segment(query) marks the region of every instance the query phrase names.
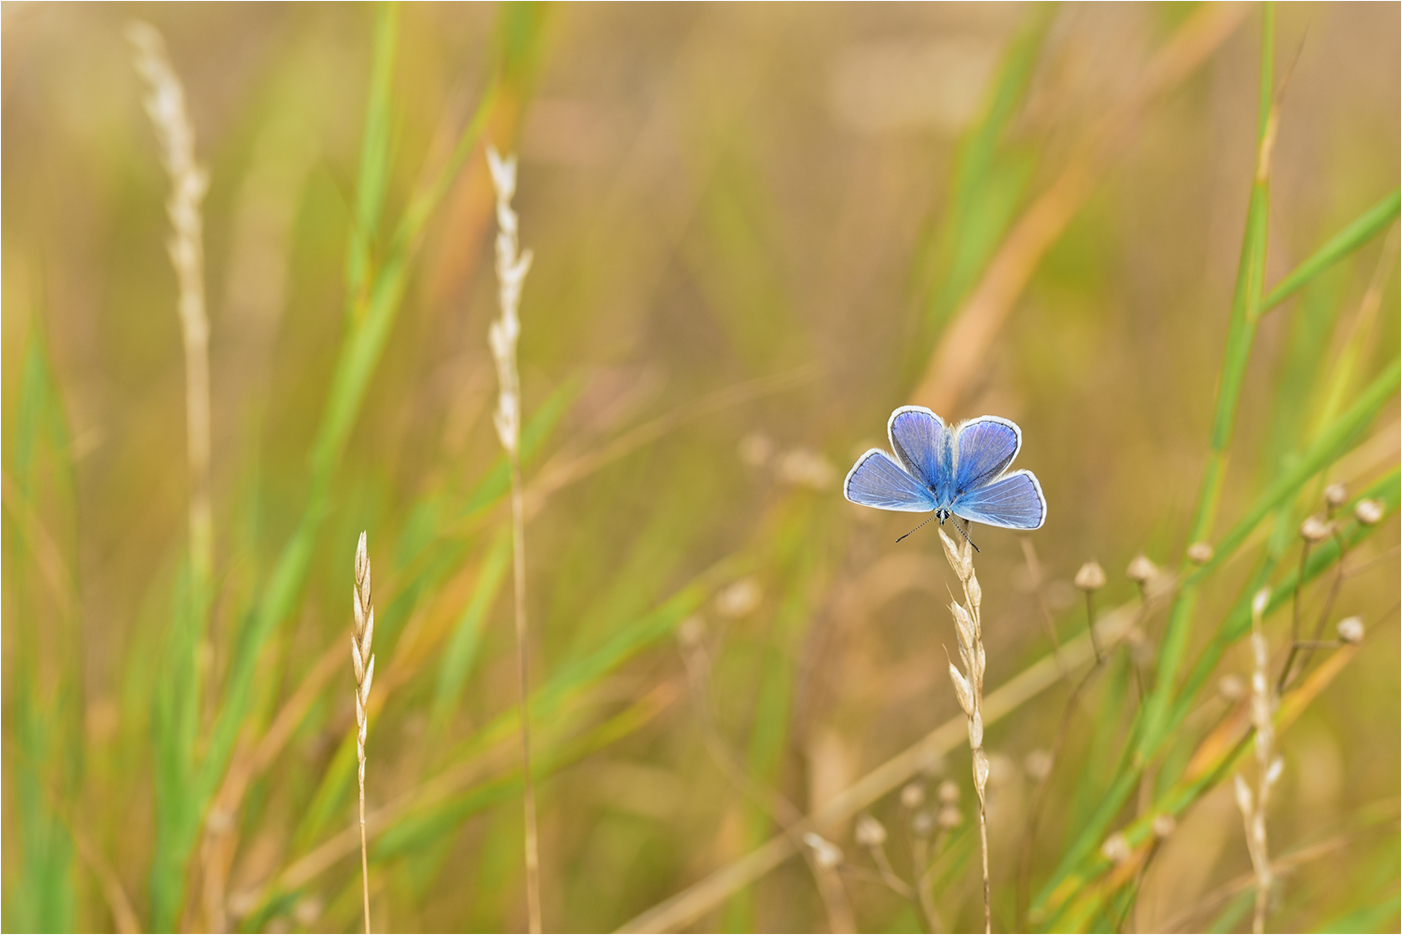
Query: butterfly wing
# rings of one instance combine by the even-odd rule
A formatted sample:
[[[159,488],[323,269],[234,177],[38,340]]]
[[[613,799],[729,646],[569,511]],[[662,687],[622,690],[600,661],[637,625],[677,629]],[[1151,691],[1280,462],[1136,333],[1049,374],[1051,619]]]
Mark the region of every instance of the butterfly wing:
[[[1036,529],[1043,525],[1046,515],[1046,502],[1036,477],[1029,471],[1014,471],[990,484],[979,487],[956,498],[950,509],[957,515],[970,521],[998,527],[1018,529]]]
[[[949,432],[937,415],[927,408],[914,406],[896,408],[888,423],[888,434],[894,451],[906,470],[927,487],[940,491],[949,486],[950,472]]]
[[[982,416],[957,426],[955,447],[957,454],[954,469],[954,494],[962,494],[970,492],[989,483],[1000,476],[1016,457],[1021,445],[1021,429],[1011,421],[991,416]]]
[[[887,453],[879,449],[870,449],[858,459],[844,481],[844,493],[848,500],[866,506],[889,510],[913,512],[927,512],[935,509],[934,495],[923,484],[904,469]]]

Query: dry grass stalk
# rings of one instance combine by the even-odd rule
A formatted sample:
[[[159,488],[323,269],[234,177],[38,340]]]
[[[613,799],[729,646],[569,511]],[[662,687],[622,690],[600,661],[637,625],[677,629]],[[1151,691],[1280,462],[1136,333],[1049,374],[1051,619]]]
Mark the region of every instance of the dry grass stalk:
[[[355,584],[353,592],[354,626],[352,644],[352,657],[357,686],[356,696],[357,747],[359,794],[359,820],[361,844],[364,910],[366,933],[370,934],[370,917],[368,887],[368,853],[366,844],[365,775],[368,716],[367,709],[374,673],[374,657],[372,653],[372,643],[374,627],[374,611],[372,599],[370,562],[368,558],[366,533],[362,532],[359,538],[355,559]]]
[[[972,755],[972,768],[976,791],[979,798],[979,821],[982,856],[985,931],[991,933],[991,896],[988,851],[986,803],[986,790],[990,767],[989,759],[983,748],[983,680],[985,669],[985,653],[981,637],[981,588],[974,569],[972,543],[966,535],[961,543],[957,543],[940,528],[939,534],[948,561],[962,585],[965,603],[951,602],[950,608],[954,618],[960,656],[964,666],[963,673],[950,661],[949,670],[958,700],[968,719],[968,737]]]
[[[518,658],[521,752],[524,795],[524,839],[529,927],[532,933],[542,932],[539,886],[539,863],[535,800],[530,756],[528,635],[525,605],[524,497],[519,454],[521,403],[516,348],[520,331],[518,312],[522,287],[533,257],[529,250],[520,252],[518,237],[519,218],[511,204],[516,185],[516,157],[502,158],[493,147],[488,147],[488,161],[496,198],[497,221],[496,260],[501,316],[489,328],[489,343],[499,378],[500,390],[493,423],[510,462],[514,583],[514,613]]]
[[[211,436],[209,359],[209,327],[205,302],[201,204],[208,187],[208,174],[196,161],[194,131],[186,109],[183,87],[168,58],[161,33],[145,22],[130,23],[125,33],[136,51],[135,66],[149,87],[144,104],[156,132],[162,163],[173,185],[166,209],[173,229],[168,248],[177,277],[186,374],[187,454],[189,473],[189,529],[192,569],[199,597],[213,574],[213,536],[210,482]]]
[[[1264,932],[1265,917],[1273,878],[1267,843],[1266,815],[1270,789],[1279,778],[1283,765],[1281,758],[1274,753],[1276,695],[1272,689],[1269,674],[1269,647],[1263,631],[1262,618],[1270,596],[1269,590],[1263,590],[1253,599],[1251,640],[1254,658],[1250,712],[1255,734],[1255,748],[1258,770],[1255,795],[1240,774],[1234,776],[1237,803],[1243,815],[1248,848],[1256,878],[1256,894],[1252,930],[1259,935]]]
[[[1245,15],[1246,8],[1211,4],[1188,19],[1150,61],[1124,97],[1108,109],[1105,116],[1078,147],[1059,176],[1029,206],[1013,226],[977,284],[946,327],[911,400],[941,412],[957,408],[960,399],[979,372],[981,363],[1039,261],[1086,202],[1152,102],[1180,83],[1230,35]]]
[[[796,850],[790,833],[784,832],[625,923],[618,932],[674,931],[695,924],[727,898],[782,865]],[[933,758],[949,753],[967,741],[967,717],[950,719],[901,752],[882,763],[830,799],[805,819],[801,830],[828,827],[847,820],[917,777]],[[1062,680],[1062,663],[1049,654],[983,698],[982,714],[987,724],[1009,715]],[[1124,605],[1102,616],[1096,628],[1103,644],[1108,647],[1121,640],[1138,619],[1139,605]],[[1088,637],[1082,636],[1070,640],[1061,647],[1065,666],[1076,667],[1095,658]]]

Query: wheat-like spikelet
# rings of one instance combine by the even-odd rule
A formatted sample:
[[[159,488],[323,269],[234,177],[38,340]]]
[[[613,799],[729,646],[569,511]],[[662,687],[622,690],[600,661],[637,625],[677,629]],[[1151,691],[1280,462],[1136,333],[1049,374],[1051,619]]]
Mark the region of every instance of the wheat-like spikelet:
[[[352,638],[352,658],[356,683],[355,708],[356,712],[359,797],[359,820],[361,841],[364,909],[366,932],[370,934],[370,920],[368,890],[368,859],[366,843],[365,788],[366,743],[368,724],[367,708],[374,674],[374,657],[372,651],[374,627],[374,610],[372,600],[370,561],[368,557],[366,532],[362,532],[359,538],[355,558],[355,584],[353,590],[354,624]]]
[[[986,932],[991,933],[991,895],[987,835],[986,790],[990,769],[989,758],[983,748],[982,696],[985,667],[985,652],[981,637],[981,589],[973,564],[973,545],[966,535],[963,542],[958,544],[940,528],[938,532],[948,561],[962,585],[965,603],[951,602],[950,609],[954,618],[960,657],[965,669],[962,673],[951,661],[949,665],[950,676],[959,702],[968,717],[969,742],[972,753],[972,770],[978,797]]]
[[[514,611],[519,673],[519,698],[523,780],[524,836],[529,931],[539,933],[542,929],[539,883],[538,841],[529,734],[529,664],[525,601],[524,501],[519,454],[521,402],[517,361],[517,344],[520,332],[518,310],[523,283],[532,261],[531,251],[520,251],[518,237],[519,218],[511,204],[516,185],[516,157],[502,158],[493,146],[486,152],[496,197],[496,214],[499,228],[495,246],[501,317],[490,324],[489,343],[499,377],[499,396],[494,418],[496,431],[510,461],[514,576]]]
[[[1270,596],[1269,589],[1259,592],[1253,600],[1251,642],[1254,660],[1250,702],[1251,718],[1255,731],[1255,748],[1257,763],[1257,786],[1254,796],[1247,782],[1239,773],[1234,776],[1237,803],[1243,815],[1248,848],[1256,878],[1256,891],[1253,930],[1258,935],[1263,932],[1273,875],[1268,853],[1266,820],[1269,791],[1278,780],[1283,767],[1283,760],[1274,754],[1274,712],[1277,700],[1269,675],[1269,647],[1263,631],[1262,618]]]
[[[156,132],[162,163],[173,185],[166,209],[173,229],[168,248],[178,281],[180,317],[185,358],[187,405],[187,454],[189,473],[189,528],[192,568],[200,597],[212,574],[213,540],[210,482],[211,434],[209,364],[209,327],[205,302],[201,204],[208,187],[208,173],[196,162],[194,130],[186,110],[183,86],[169,61],[162,35],[147,22],[133,22],[125,31],[136,52],[135,66],[149,87],[144,104]]]

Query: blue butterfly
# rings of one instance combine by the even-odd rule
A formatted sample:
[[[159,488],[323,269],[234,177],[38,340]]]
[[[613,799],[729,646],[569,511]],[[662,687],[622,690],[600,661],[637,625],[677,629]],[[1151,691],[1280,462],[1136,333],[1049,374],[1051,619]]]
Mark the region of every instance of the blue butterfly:
[[[872,448],[859,458],[844,480],[844,496],[854,503],[887,510],[934,513],[942,525],[951,514],[981,524],[1014,529],[1037,529],[1046,521],[1046,502],[1037,478],[1027,469],[1004,473],[1021,448],[1021,430],[1013,421],[986,415],[948,428],[929,408],[906,406],[894,410],[887,425],[895,458],[882,449]]]

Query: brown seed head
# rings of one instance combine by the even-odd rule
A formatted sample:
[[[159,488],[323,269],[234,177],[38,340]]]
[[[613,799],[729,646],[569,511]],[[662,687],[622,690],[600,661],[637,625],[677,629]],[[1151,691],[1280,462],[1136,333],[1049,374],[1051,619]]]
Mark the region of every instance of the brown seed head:
[[[1093,560],[1084,564],[1077,573],[1074,580],[1075,586],[1083,591],[1092,592],[1102,588],[1106,582],[1106,576],[1102,567]]]
[[[900,799],[902,806],[908,809],[915,809],[923,805],[926,796],[924,787],[918,783],[910,783],[901,790]]]
[[[1205,564],[1211,560],[1214,554],[1213,546],[1205,540],[1191,544],[1188,548],[1186,552],[1188,559],[1197,565],[1201,565]]]
[[[1166,813],[1161,813],[1155,817],[1152,823],[1152,829],[1155,835],[1160,838],[1165,838],[1171,835],[1176,829],[1176,820],[1173,815]]]
[[[1246,689],[1245,683],[1239,675],[1229,674],[1221,677],[1218,683],[1218,692],[1227,701],[1234,702],[1240,699],[1245,695]]]
[[[1347,490],[1344,484],[1336,482],[1325,488],[1324,495],[1325,504],[1331,508],[1336,508],[1342,505],[1347,499]]]
[[[1357,520],[1364,525],[1371,526],[1381,521],[1385,514],[1385,507],[1381,502],[1375,499],[1366,499],[1358,502],[1354,509],[1354,514]]]
[[[1027,754],[1024,760],[1024,768],[1031,779],[1039,782],[1047,777],[1052,770],[1053,760],[1049,751],[1042,749],[1035,749]]]
[[[1359,644],[1365,636],[1365,627],[1361,618],[1357,616],[1352,616],[1339,621],[1336,627],[1336,631],[1341,641],[1348,644]]]
[[[1153,580],[1158,574],[1158,569],[1154,563],[1141,553],[1132,560],[1126,570],[1127,577],[1138,584],[1143,585]]]
[[[1102,855],[1116,865],[1122,864],[1131,857],[1132,849],[1127,839],[1121,832],[1115,832],[1106,839],[1101,848]]]
[[[887,838],[887,832],[883,825],[871,815],[865,813],[858,818],[854,836],[856,841],[861,847],[874,848],[882,846]]]
[[[803,839],[805,844],[812,848],[815,862],[824,869],[832,869],[840,865],[843,860],[843,854],[840,848],[813,832],[808,832]]]
[[[1300,536],[1311,544],[1320,542],[1328,538],[1332,533],[1331,524],[1317,516],[1310,516],[1303,521],[1299,529]]]

